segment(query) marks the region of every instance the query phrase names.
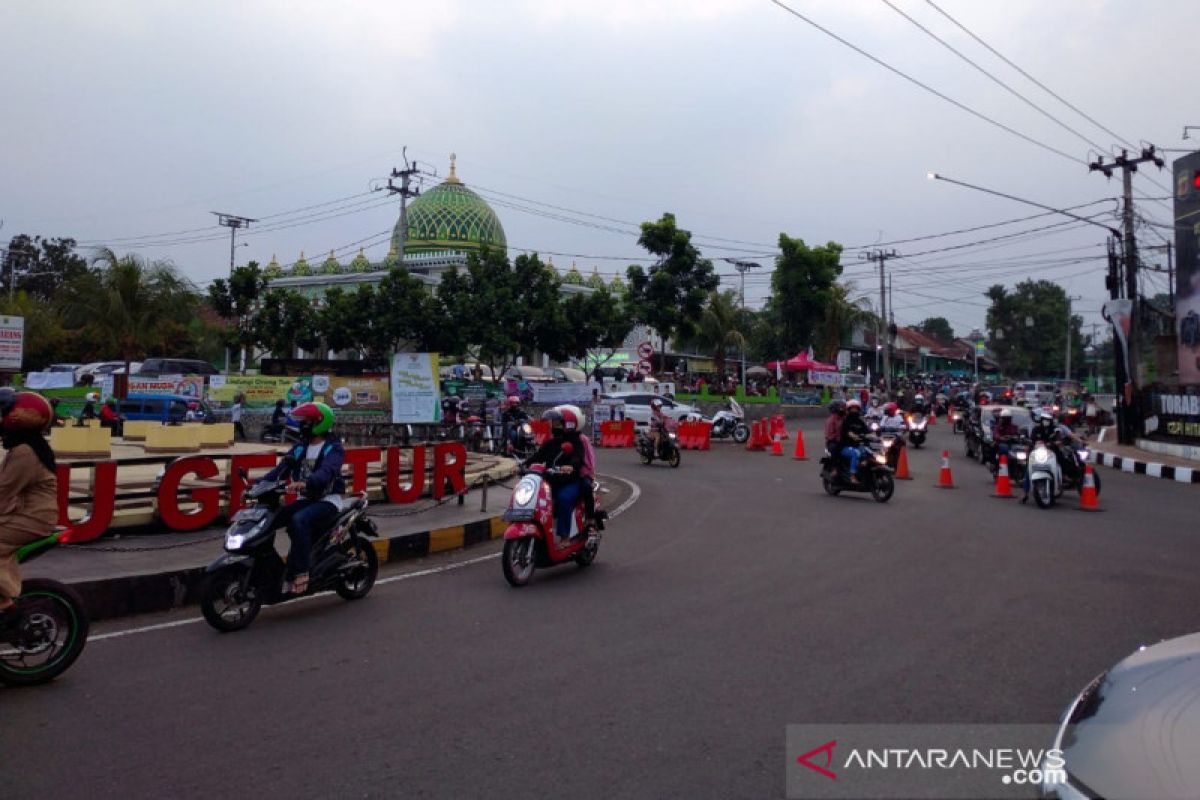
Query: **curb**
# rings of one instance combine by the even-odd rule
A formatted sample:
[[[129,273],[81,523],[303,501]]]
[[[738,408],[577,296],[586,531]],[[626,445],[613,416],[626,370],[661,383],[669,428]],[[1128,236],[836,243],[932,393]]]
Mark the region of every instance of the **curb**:
[[[157,573],[126,576],[70,584],[81,596],[89,615],[93,621],[164,611],[198,603],[205,572],[205,566]],[[411,560],[450,550],[461,549],[500,537],[505,527],[501,511],[492,516],[468,523],[372,540],[381,564]]]
[[[1149,462],[1124,456],[1120,456],[1097,450],[1095,452],[1098,463],[1127,473],[1143,475],[1164,479],[1186,484],[1195,484],[1200,483],[1200,468],[1179,467],[1153,462]]]

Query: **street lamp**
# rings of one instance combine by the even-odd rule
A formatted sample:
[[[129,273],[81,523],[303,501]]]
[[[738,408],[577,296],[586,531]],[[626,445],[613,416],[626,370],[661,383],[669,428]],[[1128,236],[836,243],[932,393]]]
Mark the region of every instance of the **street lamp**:
[[[724,260],[733,265],[740,274],[741,278],[741,283],[740,296],[743,315],[745,311],[745,274],[748,270],[757,268],[761,269],[762,265],[758,263],[745,261],[732,258],[725,258]],[[746,392],[746,367],[745,348],[743,344],[741,351],[741,380],[744,396]]]

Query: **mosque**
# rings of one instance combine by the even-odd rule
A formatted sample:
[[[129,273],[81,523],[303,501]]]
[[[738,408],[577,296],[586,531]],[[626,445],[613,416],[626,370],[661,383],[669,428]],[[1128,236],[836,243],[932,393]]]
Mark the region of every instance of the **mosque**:
[[[456,175],[455,156],[451,153],[449,175],[444,181],[410,203],[407,210],[407,233],[400,219],[393,230],[389,252],[381,261],[371,262],[362,250],[347,264],[342,264],[333,253],[314,267],[303,255],[288,268],[281,266],[274,256],[264,270],[272,288],[290,289],[314,300],[320,299],[329,288],[342,287],[352,290],[361,284],[377,284],[390,269],[402,263],[408,272],[433,290],[439,284],[442,273],[452,268],[465,266],[469,254],[487,247],[507,252],[507,241],[502,223],[492,207]],[[574,265],[563,276],[563,293],[586,293],[606,284],[596,271],[586,280]]]

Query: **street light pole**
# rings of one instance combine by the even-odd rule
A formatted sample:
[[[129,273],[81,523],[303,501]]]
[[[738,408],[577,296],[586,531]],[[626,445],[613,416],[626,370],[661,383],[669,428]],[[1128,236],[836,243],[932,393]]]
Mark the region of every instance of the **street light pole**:
[[[725,258],[724,260],[733,265],[740,274],[741,281],[740,296],[742,310],[744,314],[746,308],[745,291],[745,274],[749,269],[762,268],[762,265],[754,262],[743,261],[731,258]],[[741,349],[741,380],[743,395],[744,396],[746,392],[746,353],[744,343]]]

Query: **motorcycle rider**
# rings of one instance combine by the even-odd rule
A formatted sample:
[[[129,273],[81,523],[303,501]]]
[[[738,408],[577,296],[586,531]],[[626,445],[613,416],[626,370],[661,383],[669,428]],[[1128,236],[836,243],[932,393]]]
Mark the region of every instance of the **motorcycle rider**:
[[[1021,431],[1014,421],[1012,408],[1007,406],[1000,410],[999,415],[993,428],[993,438],[997,460],[1000,455],[1009,456],[1010,444],[1021,436]]]
[[[538,463],[557,468],[560,472],[544,476],[551,486],[554,501],[555,527],[556,536],[566,539],[570,533],[571,518],[582,489],[581,473],[584,465],[584,446],[579,437],[579,420],[573,411],[552,409],[543,413],[542,420],[550,423],[551,437],[522,464],[527,467]],[[565,443],[571,443],[572,447],[569,453],[562,448]],[[569,422],[572,430],[566,430]]]
[[[649,434],[654,447],[654,452],[661,457],[662,451],[661,447],[668,436],[668,419],[662,410],[663,406],[661,399],[653,398],[650,403],[651,416],[649,422]]]
[[[587,418],[581,409],[574,405],[563,405],[556,408],[561,412],[569,411],[577,417],[578,437],[583,449],[583,461],[580,473],[582,479],[581,486],[581,494],[584,503],[585,519],[591,522],[596,523],[595,500],[596,474],[594,449],[591,438],[586,433]],[[570,437],[570,427],[564,414],[564,428]]]
[[[1056,447],[1057,427],[1053,413],[1041,407],[1033,412],[1033,424],[1030,434],[1030,441],[1031,447],[1043,442],[1048,449],[1060,461]],[[1030,473],[1027,471],[1024,482],[1024,494],[1021,500],[1022,504],[1027,502],[1031,485]]]
[[[869,421],[881,421],[884,415],[884,411],[878,397],[871,397],[869,401],[869,407],[866,412],[866,419]]]
[[[0,390],[0,441],[8,453],[0,470],[0,614],[12,605],[20,595],[21,584],[20,573],[15,557],[18,550],[25,545],[49,535],[58,521],[58,507],[55,457],[44,434],[51,426],[54,418],[50,403],[41,395],[31,392],[16,392],[6,387]]]
[[[100,399],[99,393],[95,392],[91,392],[86,395],[84,405],[79,418],[81,422],[85,420],[96,419],[98,417],[95,405]]]
[[[852,400],[846,403],[846,414],[841,426],[840,454],[848,460],[848,480],[852,483],[859,483],[857,471],[862,452],[862,446],[869,432],[867,425],[862,416],[861,403],[857,400]]]
[[[829,414],[825,423],[824,434],[826,451],[831,455],[832,474],[835,478],[839,470],[840,460],[840,445],[842,424],[846,413],[847,404],[842,400],[835,400],[828,406]]]
[[[529,416],[521,407],[520,398],[515,395],[509,395],[504,402],[501,417],[501,422],[510,453],[516,449],[522,425],[529,421]]]
[[[287,420],[286,434],[295,444],[284,459],[258,482],[273,482],[283,478],[288,479],[288,491],[300,494],[299,499],[283,508],[275,521],[276,527],[286,526],[291,548],[287,561],[287,579],[284,585],[284,593],[302,594],[307,590],[313,537],[322,533],[335,521],[343,508],[343,494],[347,487],[340,473],[345,457],[345,449],[338,436],[332,433],[334,413],[328,405],[318,402],[306,402],[293,409]]]
[[[923,416],[927,414],[927,410],[925,398],[922,393],[918,393],[913,397],[912,412],[915,414],[919,414]]]
[[[117,403],[116,399],[110,397],[103,405],[100,410],[99,415],[101,427],[112,429],[112,435],[120,437],[123,433],[123,423],[124,419],[117,410]]]

